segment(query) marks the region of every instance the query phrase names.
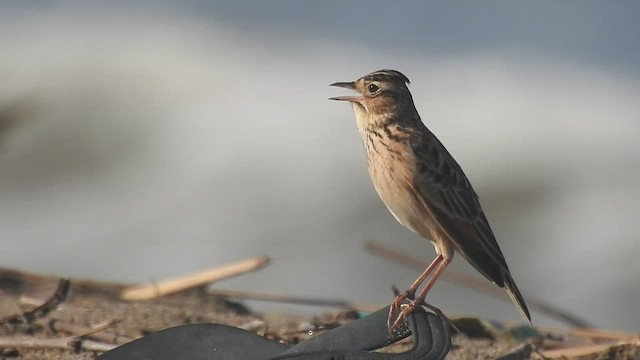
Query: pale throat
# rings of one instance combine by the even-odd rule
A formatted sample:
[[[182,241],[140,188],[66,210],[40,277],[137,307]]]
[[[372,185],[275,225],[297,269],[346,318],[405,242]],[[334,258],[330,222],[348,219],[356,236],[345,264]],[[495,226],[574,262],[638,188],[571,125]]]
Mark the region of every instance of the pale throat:
[[[363,140],[367,137],[367,133],[372,129],[377,128],[381,126],[385,123],[388,118],[392,116],[392,113],[384,114],[380,114],[378,113],[374,114],[366,110],[363,105],[356,103],[351,103],[355,114],[357,127],[360,134]]]

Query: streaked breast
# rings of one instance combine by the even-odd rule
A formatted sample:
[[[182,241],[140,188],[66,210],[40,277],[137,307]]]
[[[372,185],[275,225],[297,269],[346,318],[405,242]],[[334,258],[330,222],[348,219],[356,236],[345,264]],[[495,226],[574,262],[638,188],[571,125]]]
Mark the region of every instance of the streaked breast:
[[[369,173],[376,191],[389,210],[400,223],[411,230],[425,237],[430,236],[433,223],[425,209],[423,203],[414,192],[412,184],[415,170],[415,164],[412,151],[408,147],[408,143],[397,130],[371,129],[362,133],[364,143],[367,153]],[[391,137],[387,132],[391,131]]]

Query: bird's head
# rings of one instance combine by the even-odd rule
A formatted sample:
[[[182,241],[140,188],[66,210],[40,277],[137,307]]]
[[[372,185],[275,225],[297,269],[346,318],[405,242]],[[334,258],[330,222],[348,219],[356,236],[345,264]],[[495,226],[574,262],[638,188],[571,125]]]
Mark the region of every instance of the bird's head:
[[[359,94],[352,96],[341,96],[329,98],[332,100],[347,101],[352,103],[356,112],[362,112],[369,116],[373,115],[392,114],[408,105],[413,109],[413,101],[407,85],[410,83],[409,79],[399,71],[386,69],[373,72],[364,76],[353,82],[337,82],[330,85],[345,88],[356,91]]]

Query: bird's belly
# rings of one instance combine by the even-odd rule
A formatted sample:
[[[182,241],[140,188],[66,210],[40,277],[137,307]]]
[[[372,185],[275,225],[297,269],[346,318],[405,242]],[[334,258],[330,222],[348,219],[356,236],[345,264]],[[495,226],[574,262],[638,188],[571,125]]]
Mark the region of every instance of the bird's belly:
[[[369,166],[369,172],[375,189],[380,197],[397,221],[409,229],[419,234],[424,237],[430,238],[434,223],[430,215],[426,210],[422,201],[418,198],[413,190],[412,182],[413,176],[413,168],[408,166],[403,166],[400,161],[380,163],[379,159],[370,159]]]

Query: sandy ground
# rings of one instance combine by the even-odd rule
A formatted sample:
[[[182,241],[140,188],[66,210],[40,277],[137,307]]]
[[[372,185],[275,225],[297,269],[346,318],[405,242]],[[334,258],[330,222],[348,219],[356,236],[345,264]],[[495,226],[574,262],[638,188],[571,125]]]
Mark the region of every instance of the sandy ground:
[[[353,320],[359,316],[357,312],[348,310],[338,310],[314,317],[291,314],[255,314],[239,302],[231,301],[210,294],[202,288],[138,302],[130,302],[120,299],[120,293],[126,285],[101,283],[83,280],[71,280],[67,296],[59,299],[60,304],[49,308],[37,307],[43,303],[56,305],[56,299],[52,300],[61,283],[57,278],[5,270],[0,272],[0,286],[4,294],[0,303],[0,359],[93,359],[105,349],[140,337],[151,332],[178,325],[193,323],[220,323],[240,327],[277,341],[293,344],[321,332]],[[585,346],[601,346],[590,351],[582,351],[582,356],[568,356],[560,354],[559,358],[594,359],[640,359],[640,352],[637,339],[630,345],[614,347],[607,345],[603,347],[591,339],[588,345],[584,339],[543,335],[544,341],[517,340],[512,336],[497,335],[491,327],[483,328],[485,322],[475,319],[453,321],[462,333],[453,337],[453,349],[448,356],[449,360],[464,359],[495,359],[511,353],[510,359],[528,359],[526,352],[514,352],[529,343],[545,352],[553,347],[560,348],[568,342]],[[411,346],[408,339],[383,350],[393,352],[400,352]],[[76,337],[85,333],[93,326],[106,323],[104,330],[86,337]],[[54,346],[41,344],[49,340],[58,341]],[[32,309],[39,309],[36,313],[28,312]]]

